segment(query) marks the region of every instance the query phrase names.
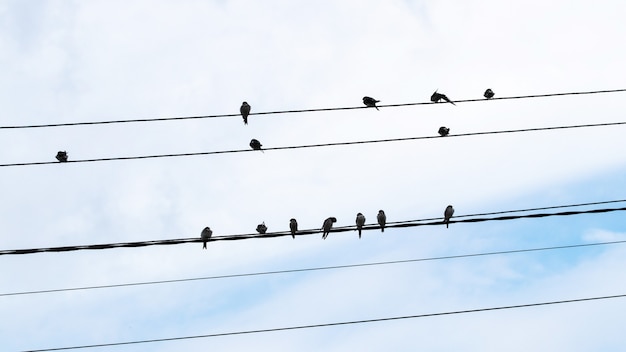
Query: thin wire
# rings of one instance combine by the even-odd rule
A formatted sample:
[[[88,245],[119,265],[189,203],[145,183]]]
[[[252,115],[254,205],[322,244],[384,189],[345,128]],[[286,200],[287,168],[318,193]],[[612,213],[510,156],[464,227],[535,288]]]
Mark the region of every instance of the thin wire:
[[[619,298],[625,298],[626,294],[583,298],[564,300],[542,302],[516,305],[489,307],[474,309],[411,315],[369,319],[339,322],[305,325],[241,331],[208,334],[178,337],[150,339],[131,341],[76,346],[40,349],[24,351],[21,352],[39,352],[104,347],[161,342],[193,339],[204,338],[210,338],[226,336],[263,333],[316,328],[369,323],[411,319],[432,317],[503,310],[572,303],[576,303]]]
[[[363,141],[343,142],[290,146],[263,148],[263,151],[312,148],[337,146],[380,143],[406,141],[429,139],[473,136],[494,134],[515,133],[554,130],[582,128],[614,126],[619,125],[626,125],[626,121],[614,122],[591,124],[560,126],[509,130],[478,132],[467,133],[447,135],[446,137],[436,136],[424,136],[396,138]],[[224,154],[247,152],[259,152],[251,149],[241,149],[237,150],[232,150],[184,153],[135,156],[71,160],[61,163],[57,161],[32,162],[0,164],[0,167],[26,166],[56,164],[78,163],[110,161],[146,159],[154,158],[177,157]]]
[[[129,248],[159,245],[171,245],[187,243],[202,242],[202,238],[185,238],[181,239],[159,240],[148,241],[130,242],[90,245],[70,246],[26,249],[6,250],[0,250],[0,255],[20,255],[47,252],[64,252],[82,250],[96,250],[116,248]],[[526,218],[539,218],[557,216],[567,216],[585,214],[595,214],[626,210],[626,206],[621,208],[616,208],[598,209],[579,211],[571,211],[555,213],[542,213],[534,214],[505,216],[490,218],[476,218],[460,220],[450,220],[449,224],[458,223],[470,223],[492,221],[502,221]],[[230,241],[243,240],[257,238],[271,238],[287,236],[291,236],[290,231],[282,231],[263,234],[246,234],[222,236],[216,236],[209,239],[210,242],[217,241]],[[404,228],[422,226],[439,226],[444,223],[440,221],[407,223],[407,222],[386,225],[386,228]],[[319,234],[322,231],[318,229],[298,231],[298,236],[305,235]],[[356,226],[350,226],[346,227],[330,229],[333,233],[353,231]],[[362,228],[364,231],[380,229],[378,225],[367,225]]]
[[[31,125],[0,126],[0,129],[17,129],[72,126],[110,124],[144,122],[167,121],[181,120],[202,119],[229,117],[240,117],[240,114],[219,114],[217,115],[191,116],[136,119],[103,121],[81,122],[59,123]],[[556,93],[503,97],[496,97],[488,100],[483,98],[475,99],[455,100],[455,103],[476,102],[490,101],[550,97],[576,95],[601,94],[608,93],[625,92],[626,88],[624,89],[603,90],[578,92]],[[356,107],[346,107],[324,108],[308,109],[290,110],[250,113],[250,115],[269,115],[289,113],[300,113],[330,111],[344,110],[365,109],[369,107],[363,106]],[[378,105],[379,108],[390,107],[397,107],[421,105],[432,105],[432,102],[418,102],[416,103],[386,104]]]
[[[616,241],[557,246],[536,248],[509,250],[468,254],[433,257],[399,260],[341,265],[282,270],[224,275],[179,279],[164,280],[143,282],[127,283],[79,287],[7,293],[0,293],[0,297],[60,292],[123,287],[174,283],[207,280],[235,278],[241,277],[271,275],[315,271],[330,270],[363,267],[402,264],[427,261],[431,261],[455,259],[486,256],[532,252],[579,248],[585,247],[609,245],[622,244],[626,243],[626,240]]]

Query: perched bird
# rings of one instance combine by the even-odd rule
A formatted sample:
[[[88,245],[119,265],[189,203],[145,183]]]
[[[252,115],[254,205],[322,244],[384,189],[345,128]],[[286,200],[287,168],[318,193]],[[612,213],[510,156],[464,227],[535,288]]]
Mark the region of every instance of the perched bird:
[[[366,96],[364,97],[363,98],[363,103],[368,107],[374,107],[378,110],[379,110],[377,106],[376,107],[376,103],[381,102],[378,100],[374,100],[376,99]]]
[[[366,220],[365,216],[361,213],[357,213],[356,220],[356,226],[359,233],[359,238],[361,238],[361,234],[363,225],[364,225]]]
[[[248,123],[247,119],[249,115],[251,108],[251,107],[248,103],[244,101],[241,106],[240,108],[240,112],[243,118],[244,124],[247,125]]]
[[[267,230],[267,227],[264,223],[257,225],[256,230],[259,234],[265,234]]]
[[[381,231],[382,232],[384,232],[384,230],[386,223],[386,216],[383,210],[379,210],[377,217],[378,224],[380,225]]]
[[[444,100],[454,105],[456,105],[444,94],[438,93],[436,90],[431,96],[431,101],[436,103],[443,99]]]
[[[212,229],[211,231],[210,227],[206,227],[202,230],[201,234],[201,238],[203,242],[203,249],[207,249],[207,243],[209,239],[210,239],[212,235]]]
[[[252,139],[249,144],[252,149],[255,150],[260,150],[263,152],[262,148],[261,150],[262,145],[257,139]]]
[[[328,235],[332,226],[337,220],[335,217],[329,217],[323,222],[322,231],[323,229],[323,234],[322,238],[325,239]]]
[[[289,225],[292,236],[292,238],[296,239],[295,238],[295,234],[298,230],[298,226],[297,222],[295,218],[291,218],[293,219],[290,219],[290,223]]]
[[[487,89],[484,93],[484,97],[487,99],[489,99],[493,98],[495,94],[494,93],[491,89]]]
[[[452,217],[454,213],[454,209],[452,205],[448,205],[445,210],[444,213],[444,223],[446,224],[446,228],[448,228],[450,218]]]
[[[439,128],[438,133],[443,137],[448,135],[450,130],[450,129],[444,126],[443,126]]]
[[[67,155],[66,151],[58,151],[57,156],[56,154],[56,159],[60,162],[67,162],[68,160],[68,153]]]

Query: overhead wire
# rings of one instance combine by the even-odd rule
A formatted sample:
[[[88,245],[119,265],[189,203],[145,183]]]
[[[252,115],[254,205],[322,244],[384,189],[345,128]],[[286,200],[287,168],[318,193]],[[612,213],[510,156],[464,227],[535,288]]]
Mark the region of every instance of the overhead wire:
[[[0,250],[0,255],[21,255],[48,252],[65,252],[83,250],[97,250],[117,248],[130,248],[161,245],[173,245],[177,244],[203,242],[199,237],[190,238],[142,241],[87,245],[53,247],[43,248]],[[472,223],[492,221],[502,221],[526,218],[538,218],[558,216],[568,216],[584,214],[595,214],[622,211],[626,210],[626,206],[619,208],[608,208],[577,211],[569,211],[554,213],[540,213],[521,215],[514,215],[485,218],[475,218],[450,220],[449,224],[460,223]],[[288,231],[281,231],[262,234],[245,234],[218,236],[211,237],[207,242],[224,241],[230,241],[243,240],[257,238],[273,238],[293,235]],[[424,220],[415,220],[415,222],[407,222],[389,223],[384,228],[404,228],[422,226],[439,226],[443,224],[441,220],[426,222]],[[335,233],[353,231],[356,226],[347,226],[345,227],[334,228],[329,231]],[[297,231],[297,236],[318,234],[322,231],[319,229]],[[365,231],[380,230],[379,225],[366,225],[361,229]]]
[[[125,287],[198,281],[256,276],[272,275],[292,273],[342,269],[377,266],[401,264],[429,261],[447,260],[497,255],[568,249],[610,245],[621,244],[626,243],[626,240],[619,241],[599,242],[591,243],[532,248],[476,253],[410,259],[374,262],[351,264],[328,266],[293,269],[232,274],[209,276],[190,278],[164,280],[113,284],[53,289],[17,292],[0,293],[0,297],[63,292]]]
[[[474,132],[455,134],[450,134],[444,137],[438,136],[424,136],[393,138],[361,141],[341,142],[324,143],[293,146],[271,147],[261,149],[265,151],[326,147],[353,145],[382,143],[446,138],[475,136],[497,134],[528,132],[569,129],[626,125],[626,121],[612,122],[590,124],[544,127],[494,131]],[[246,152],[258,152],[258,150],[248,149],[239,149],[237,150],[228,150],[201,152],[179,153],[150,155],[117,157],[87,159],[69,160],[62,162],[55,161],[33,162],[27,162],[0,164],[0,167],[28,166],[56,164],[80,163],[110,161],[131,160],[172,157],[180,157],[209,155],[226,154]]]
[[[107,343],[50,348],[34,349],[21,352],[41,352],[67,350],[128,345],[195,339],[206,338],[212,338],[226,336],[254,334],[296,330],[339,326],[392,321],[443,316],[473,313],[526,308],[562,304],[577,303],[622,298],[626,297],[626,294],[601,296],[541,302],[502,306],[496,306],[472,309],[431,313],[378,318],[347,321],[293,326],[281,327],[262,329],[225,332],[199,335],[185,336],[139,340]]]
[[[76,122],[26,125],[0,126],[0,129],[19,129],[74,126],[111,124],[166,121],[204,119],[228,117],[237,117],[242,116],[238,113],[234,114],[225,114],[192,116],[170,117],[118,120],[98,121]],[[626,88],[620,89],[570,92],[539,94],[502,97],[496,97],[489,99],[482,98],[476,99],[471,99],[455,100],[455,103],[482,102],[486,101],[507,100],[537,98],[565,96],[599,94],[626,92]],[[357,106],[355,107],[343,107],[285,110],[262,112],[252,112],[248,115],[270,115],[292,113],[299,113],[316,112],[344,110],[367,109],[367,106]],[[386,104],[376,105],[380,108],[424,105],[431,105],[437,103],[429,102],[399,103],[401,104]]]

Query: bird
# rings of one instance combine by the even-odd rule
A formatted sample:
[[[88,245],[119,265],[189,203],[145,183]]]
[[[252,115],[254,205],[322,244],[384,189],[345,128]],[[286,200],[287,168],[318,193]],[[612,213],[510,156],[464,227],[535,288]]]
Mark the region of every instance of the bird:
[[[337,220],[335,217],[329,217],[323,222],[322,231],[323,229],[323,234],[322,238],[325,239],[328,235],[332,226]]]
[[[207,249],[207,243],[209,239],[210,239],[212,235],[212,229],[211,231],[210,227],[206,227],[202,230],[201,235],[201,236],[203,243],[203,249]]]
[[[450,130],[450,129],[444,126],[443,126],[439,128],[438,133],[443,137],[448,135]]]
[[[290,223],[289,225],[292,237],[293,238],[295,239],[295,234],[298,230],[298,226],[297,222],[295,218],[291,218],[293,219],[290,219]]]
[[[363,226],[364,225],[366,220],[365,216],[362,213],[358,212],[356,218],[356,226],[359,233],[359,238],[361,238],[361,234]]]
[[[68,160],[68,155],[66,151],[58,151],[57,156],[56,154],[56,159],[60,162],[67,162]]]
[[[450,104],[455,105],[445,94],[439,93],[438,94],[437,89],[431,96],[431,101],[436,103],[443,99],[444,100],[447,102],[452,103]]]
[[[243,118],[244,124],[246,125],[248,124],[248,120],[247,119],[249,115],[251,108],[251,107],[248,103],[244,101],[241,106],[240,108],[240,112]]]
[[[378,110],[379,110],[377,106],[376,107],[376,103],[381,102],[378,100],[374,100],[376,99],[366,96],[364,97],[363,98],[363,103],[368,107],[374,107]]]
[[[448,228],[450,218],[452,217],[454,213],[454,209],[452,205],[448,205],[445,210],[444,213],[444,223],[446,224],[446,228]]]
[[[487,89],[484,93],[484,97],[487,99],[489,99],[493,98],[495,94],[491,89]]]
[[[384,232],[384,230],[386,223],[386,216],[383,210],[379,210],[377,217],[378,224],[380,225],[381,231],[382,232]]]
[[[262,145],[257,139],[252,139],[249,144],[252,149],[255,150],[260,150],[263,152],[262,148],[261,150]]]
[[[267,230],[267,227],[264,223],[257,225],[256,230],[259,234],[265,234]]]

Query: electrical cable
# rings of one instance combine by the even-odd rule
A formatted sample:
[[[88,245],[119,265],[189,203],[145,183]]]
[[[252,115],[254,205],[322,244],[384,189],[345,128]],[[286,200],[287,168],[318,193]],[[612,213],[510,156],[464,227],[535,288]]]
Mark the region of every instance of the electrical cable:
[[[463,314],[514,309],[553,305],[571,303],[575,303],[622,298],[626,297],[626,293],[616,295],[601,296],[553,301],[548,301],[533,303],[472,309],[453,311],[431,313],[368,319],[338,322],[293,326],[252,330],[236,331],[199,335],[151,339],[108,343],[51,348],[36,349],[21,352],[40,352],[105,347],[138,344],[161,342],[205,338],[250,334],[318,328],[370,323],[412,319]]]
[[[592,124],[561,126],[533,128],[479,132],[474,132],[458,134],[451,134],[444,137],[438,136],[425,136],[394,138],[373,140],[345,142],[340,142],[316,144],[293,146],[263,148],[264,151],[312,148],[323,147],[381,143],[432,139],[486,135],[497,134],[528,132],[569,129],[626,125],[626,121],[620,122],[612,122]],[[240,149],[238,150],[229,150],[202,152],[180,153],[136,156],[116,157],[87,159],[71,160],[63,162],[53,161],[0,164],[0,167],[29,166],[55,164],[80,163],[108,161],[130,160],[173,157],[179,157],[209,155],[238,153],[245,152],[258,152],[257,150],[249,149]]]
[[[0,129],[22,129],[33,128],[56,127],[62,127],[86,125],[93,125],[110,124],[146,122],[182,120],[217,118],[226,117],[239,117],[242,115],[238,114],[225,114],[198,116],[170,117],[120,120],[59,123],[32,125],[0,126]],[[579,95],[600,94],[622,92],[626,92],[626,88],[624,89],[601,90],[558,93],[538,94],[532,95],[501,97],[497,97],[490,99],[475,99],[455,100],[455,104],[471,102],[522,99],[564,96]],[[250,115],[269,115],[289,113],[300,113],[330,111],[362,109],[367,109],[367,106],[360,106],[356,107],[347,107],[325,108],[290,110],[263,112],[251,112]],[[411,106],[420,105],[431,105],[436,103],[430,102],[425,102],[377,105],[378,108]]]
[[[132,242],[71,246],[26,249],[0,250],[0,255],[20,255],[47,252],[64,252],[82,250],[96,250],[116,248],[126,248],[141,247],[159,245],[173,245],[177,244],[203,242],[201,238],[198,237],[194,238],[189,238]],[[593,214],[613,212],[626,210],[626,206],[621,208],[614,208],[596,209],[580,211],[570,211],[554,213],[541,213],[522,215],[515,215],[486,218],[477,218],[453,220],[448,221],[450,224],[459,223],[471,223],[493,221],[502,221],[526,218],[539,218],[557,216],[567,216],[585,214]],[[287,236],[291,236],[290,231],[284,231],[261,234],[246,234],[219,236],[211,237],[207,242],[222,241],[231,241],[258,238],[271,238]],[[422,226],[440,226],[444,221],[438,221],[409,223],[404,222],[392,224],[387,224],[385,228],[404,228]],[[319,234],[322,230],[316,229],[297,231],[297,236],[306,235]],[[349,226],[340,228],[333,228],[330,232],[334,233],[351,231],[355,230],[355,226]],[[366,225],[361,229],[365,231],[380,229],[378,225]]]
[[[388,265],[401,264],[429,261],[433,261],[477,257],[496,255],[510,254],[565,249],[570,249],[597,246],[620,244],[626,243],[626,240],[617,241],[602,242],[535,248],[509,250],[444,256],[399,260],[376,262],[363,263],[329,266],[259,272],[221,275],[190,278],[140,282],[78,287],[54,289],[32,291],[5,293],[0,293],[0,297],[61,292],[123,287],[162,284],[232,278],[281,274],[328,270]]]

